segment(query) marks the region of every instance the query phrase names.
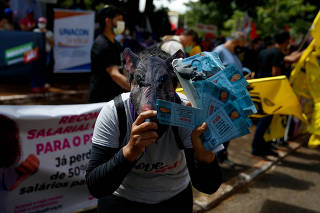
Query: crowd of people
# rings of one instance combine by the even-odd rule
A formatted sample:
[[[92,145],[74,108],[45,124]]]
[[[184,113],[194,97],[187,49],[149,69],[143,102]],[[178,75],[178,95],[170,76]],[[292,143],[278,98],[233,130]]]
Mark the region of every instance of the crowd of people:
[[[25,17],[19,20],[15,17],[16,11],[12,10],[8,5],[1,7],[0,16],[0,31],[16,31],[31,32],[44,33],[46,44],[45,43],[46,61],[46,69],[45,71],[46,75],[38,75],[32,77],[32,92],[37,93],[48,92],[50,86],[47,80],[47,75],[52,72],[53,58],[53,49],[54,43],[53,36],[53,32],[47,28],[48,20],[44,17],[40,17],[36,18],[33,9],[29,8],[25,11]]]
[[[224,143],[225,149],[216,154],[205,150],[200,137],[207,127],[205,123],[191,131],[181,128],[176,129],[158,124],[154,119],[157,113],[153,107],[155,98],[159,96],[184,103],[180,97],[174,92],[177,85],[175,81],[166,71],[172,69],[170,63],[175,58],[192,56],[205,51],[217,53],[225,67],[234,64],[248,78],[257,78],[283,75],[290,76],[290,65],[297,61],[301,55],[290,42],[290,34],[286,31],[280,31],[272,38],[268,37],[263,40],[259,38],[249,41],[243,32],[235,32],[226,37],[222,36],[217,37],[211,33],[205,33],[201,39],[195,30],[187,29],[181,32],[163,36],[159,40],[149,32],[144,32],[127,28],[123,11],[113,6],[106,6],[97,13],[97,21],[99,25],[91,51],[91,74],[88,98],[88,103],[107,102],[100,113],[95,126],[92,141],[92,150],[86,176],[86,180],[90,191],[95,197],[99,198],[98,207],[98,212],[121,212],[136,210],[142,212],[163,212],[175,205],[180,205],[184,212],[192,212],[192,196],[191,183],[199,190],[208,193],[214,193],[221,184],[221,176],[218,163],[233,163],[228,160],[228,142]],[[40,17],[36,19],[32,9],[26,10],[26,16],[17,23],[13,21],[14,12],[9,7],[0,12],[0,30],[17,30],[44,33],[46,38],[47,65],[50,63],[52,48],[54,44],[52,32],[46,28],[47,22],[46,17]],[[252,154],[258,156],[277,155],[272,144],[264,141],[263,135],[273,119],[271,115],[258,120],[257,126],[252,144]],[[33,92],[38,92],[46,88],[43,81],[34,78]],[[127,133],[123,136],[123,128],[119,125],[124,125]],[[162,91],[170,89],[169,95]],[[121,124],[123,119],[128,122]]]

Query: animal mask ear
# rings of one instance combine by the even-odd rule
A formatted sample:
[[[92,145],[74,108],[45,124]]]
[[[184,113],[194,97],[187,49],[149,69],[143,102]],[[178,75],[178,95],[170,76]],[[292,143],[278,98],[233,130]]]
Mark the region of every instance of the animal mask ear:
[[[184,52],[180,49],[178,51],[166,60],[166,62],[169,68],[170,67],[172,66],[172,61],[175,59],[180,58],[184,58],[185,56]]]
[[[132,74],[136,71],[135,70],[137,67],[140,60],[141,59],[128,48],[126,48],[123,53],[123,59],[124,57],[126,64],[125,62],[125,67],[127,71],[131,74]]]

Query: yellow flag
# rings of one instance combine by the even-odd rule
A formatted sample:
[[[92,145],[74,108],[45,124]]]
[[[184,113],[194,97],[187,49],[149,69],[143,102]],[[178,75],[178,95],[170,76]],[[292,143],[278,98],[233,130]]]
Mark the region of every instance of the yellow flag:
[[[306,72],[307,81],[306,81],[308,86],[309,92],[311,95],[315,103],[320,103],[320,48],[316,48],[309,56],[306,60],[305,62]]]
[[[273,114],[292,115],[304,122],[306,122],[306,120],[302,113],[301,106],[297,97],[293,91],[290,85],[286,76],[279,76],[275,77],[272,77],[248,80],[249,84],[248,88],[251,97],[260,115],[264,113],[267,114]],[[251,116],[254,117],[254,115]]]
[[[306,73],[306,64],[309,57],[312,52],[320,47],[320,9],[311,27],[311,34],[313,38],[312,42],[309,45],[304,51],[298,62],[294,65],[294,69],[292,70],[290,78],[290,82],[293,88],[293,89],[297,95],[310,99],[312,98],[309,90],[308,85]]]
[[[287,116],[285,115],[274,115],[272,119],[271,123],[268,129],[265,133],[264,136],[264,140],[267,141],[271,141],[274,139],[283,138],[285,134],[285,131],[287,123]]]
[[[313,38],[314,39],[317,46],[320,46],[320,9],[316,17],[313,22],[311,29],[311,34]]]
[[[290,82],[295,93],[299,96],[301,96],[310,99],[312,98],[308,87],[306,72],[306,60],[312,52],[314,49],[315,44],[315,40],[314,39],[304,51],[299,60],[295,65],[294,68],[291,73],[290,78]]]
[[[317,135],[313,134],[310,138],[308,142],[308,147],[311,148],[316,148],[320,146],[320,135]]]

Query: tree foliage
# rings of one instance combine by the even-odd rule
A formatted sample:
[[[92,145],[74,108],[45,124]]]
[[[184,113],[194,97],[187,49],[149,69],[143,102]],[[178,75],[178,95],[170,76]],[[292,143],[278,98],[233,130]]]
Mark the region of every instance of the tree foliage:
[[[245,0],[247,1],[239,0],[217,0],[213,1],[209,0],[201,0],[197,2],[190,2],[185,5],[189,7],[189,10],[186,14],[188,22],[188,26],[192,27],[197,23],[212,24],[217,26],[220,34],[224,34],[227,35],[234,31],[239,20],[244,18],[244,14],[247,12],[251,19],[255,21],[258,33],[263,37],[271,35],[276,31],[280,29],[285,29],[285,25],[289,27],[290,31],[293,35],[305,34],[308,30],[319,9],[320,0]]]
[[[316,6],[309,3],[306,3],[302,0],[269,0],[265,6],[257,7],[257,21],[258,29],[261,34],[269,34],[276,31],[280,29],[285,29],[286,24],[294,36],[300,33],[306,33],[311,25],[314,18],[315,18],[317,10]]]

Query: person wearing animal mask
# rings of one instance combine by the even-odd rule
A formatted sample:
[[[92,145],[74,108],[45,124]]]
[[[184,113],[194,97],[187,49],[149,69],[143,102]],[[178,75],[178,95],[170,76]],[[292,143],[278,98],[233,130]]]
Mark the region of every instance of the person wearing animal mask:
[[[207,127],[205,123],[192,130],[159,124],[157,120],[156,99],[160,99],[183,104],[181,97],[175,91],[176,86],[175,77],[171,63],[176,58],[184,57],[184,53],[180,50],[171,56],[158,48],[145,50],[139,57],[128,49],[124,50],[123,57],[126,62],[126,69],[129,74],[129,80],[132,90],[128,93],[124,93],[105,104],[97,119],[93,133],[91,154],[86,173],[86,183],[91,194],[98,199],[97,212],[154,212],[170,212],[178,206],[180,212],[192,212],[193,206],[193,198],[191,184],[201,192],[212,194],[219,188],[222,180],[220,169],[214,153],[205,149],[200,137]],[[123,103],[122,107],[117,103]]]
[[[121,66],[121,55],[122,49],[120,44],[116,41],[115,37],[123,32],[125,28],[123,13],[120,9],[110,5],[103,8],[98,12],[97,17],[101,30],[101,32],[95,40],[91,50],[91,75],[88,99],[89,103],[104,102],[110,101],[116,96],[126,91],[130,91],[130,86],[126,76],[122,73]]]

